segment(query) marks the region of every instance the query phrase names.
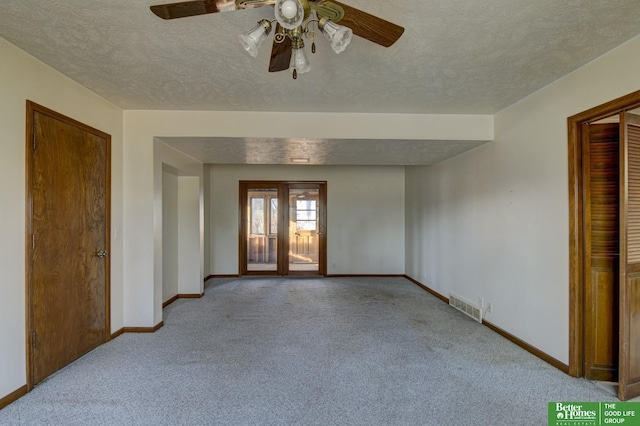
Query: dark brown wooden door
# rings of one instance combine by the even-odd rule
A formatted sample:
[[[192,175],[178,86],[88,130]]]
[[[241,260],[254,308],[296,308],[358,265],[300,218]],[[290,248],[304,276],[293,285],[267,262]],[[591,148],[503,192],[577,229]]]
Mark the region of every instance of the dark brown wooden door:
[[[28,200],[30,204],[28,212],[28,256],[29,372],[29,388],[38,383],[51,374],[107,340],[109,333],[108,259],[109,241],[108,198],[110,141],[109,136],[37,105],[28,103]]]
[[[618,365],[618,287],[619,239],[619,127],[618,123],[583,125],[583,152],[586,160],[584,165],[585,205],[585,324],[584,349],[585,377],[592,380],[617,381]]]
[[[620,349],[619,358],[619,382],[618,395],[621,400],[627,400],[640,395],[640,116],[627,113],[622,113],[620,123],[620,245],[621,249],[620,266],[620,323],[619,345]]]

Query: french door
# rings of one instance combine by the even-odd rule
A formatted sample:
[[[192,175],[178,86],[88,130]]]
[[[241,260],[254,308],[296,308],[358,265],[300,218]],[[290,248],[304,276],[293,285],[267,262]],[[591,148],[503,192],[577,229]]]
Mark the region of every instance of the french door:
[[[326,182],[253,182],[241,181],[240,186],[240,269],[242,275],[326,275]]]

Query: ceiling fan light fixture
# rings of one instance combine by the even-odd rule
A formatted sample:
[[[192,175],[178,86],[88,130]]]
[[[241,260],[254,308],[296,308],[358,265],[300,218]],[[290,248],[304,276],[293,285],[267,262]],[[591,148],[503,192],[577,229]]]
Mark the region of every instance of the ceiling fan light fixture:
[[[297,158],[295,157],[290,159],[291,161],[291,163],[298,164],[306,164],[310,163],[310,159],[308,158],[303,158],[299,157]],[[299,195],[298,197],[300,197]]]
[[[350,28],[336,24],[331,19],[324,17],[319,22],[318,26],[321,31],[329,41],[332,49],[337,54],[338,54],[345,50],[352,40],[353,32]]]
[[[270,32],[272,27],[270,22],[264,18],[253,28],[245,33],[243,33],[238,36],[239,41],[245,51],[247,51],[252,57],[256,58],[258,54],[260,47]]]
[[[351,6],[332,0],[183,0],[173,3],[154,5],[149,8],[153,13],[163,19],[173,19],[229,11],[251,9],[267,6],[274,6],[274,19],[259,21],[258,25],[238,37],[243,49],[253,57],[257,57],[261,46],[272,29],[273,23],[277,23],[269,67],[269,72],[280,72],[293,67],[293,79],[297,78],[297,74],[309,72],[311,67],[307,58],[302,50],[304,37],[313,42],[310,50],[315,54],[315,42],[317,31],[321,31],[329,41],[332,49],[336,54],[344,51],[350,43],[354,34],[381,46],[389,47],[395,43],[404,32],[404,28]],[[336,24],[343,22],[346,26]]]

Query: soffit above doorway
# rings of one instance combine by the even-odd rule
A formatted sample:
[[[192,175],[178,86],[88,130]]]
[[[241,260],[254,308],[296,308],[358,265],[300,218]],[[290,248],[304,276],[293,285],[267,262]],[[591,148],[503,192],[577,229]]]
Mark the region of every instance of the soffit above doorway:
[[[261,138],[184,137],[164,137],[156,139],[206,164],[252,164],[256,165],[285,164],[294,164],[293,159],[309,159],[308,165],[370,165],[393,166],[424,166],[433,165],[477,147],[489,141],[392,140],[357,139]]]

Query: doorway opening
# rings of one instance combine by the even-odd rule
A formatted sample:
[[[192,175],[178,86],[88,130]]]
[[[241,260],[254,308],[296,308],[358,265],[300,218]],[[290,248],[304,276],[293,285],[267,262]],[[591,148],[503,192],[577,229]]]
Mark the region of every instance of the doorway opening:
[[[568,118],[569,146],[570,272],[569,374],[590,379],[618,382],[618,398],[626,400],[640,395],[640,254],[640,189],[640,118],[628,112],[640,107],[639,91]]]
[[[299,182],[265,181],[255,182],[241,181],[240,186],[240,229],[239,262],[241,275],[326,275],[326,182]]]

